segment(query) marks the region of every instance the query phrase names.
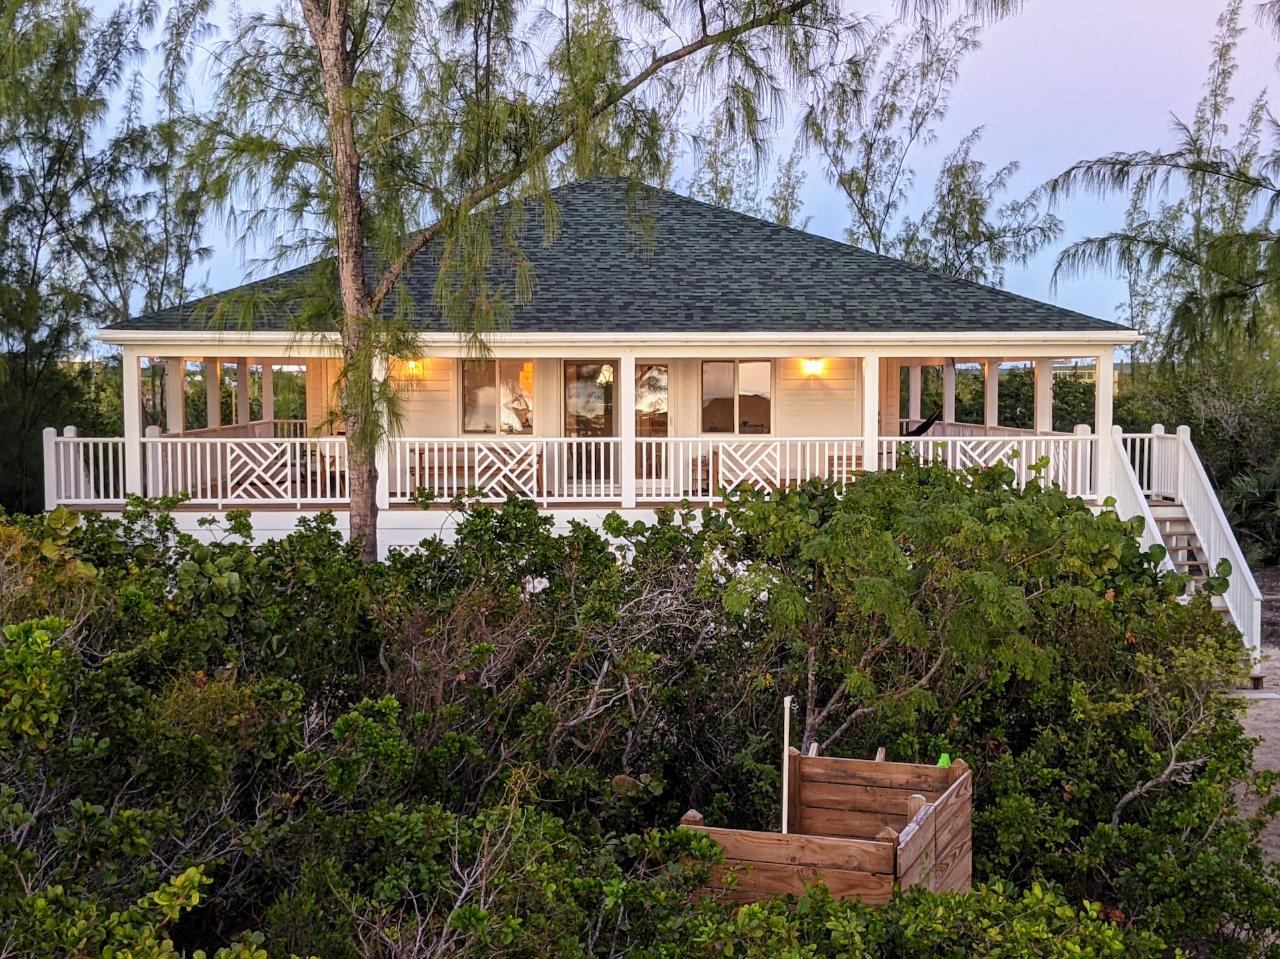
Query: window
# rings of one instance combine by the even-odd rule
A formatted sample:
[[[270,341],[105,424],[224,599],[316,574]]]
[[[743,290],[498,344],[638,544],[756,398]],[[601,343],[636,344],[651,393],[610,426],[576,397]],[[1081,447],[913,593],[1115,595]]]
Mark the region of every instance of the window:
[[[668,432],[669,398],[669,372],[667,364],[638,363],[636,369],[636,397],[635,401],[636,433],[637,437],[666,437]]]
[[[566,361],[564,365],[564,424],[566,436],[581,437],[607,437],[615,435],[614,413],[615,381],[615,364],[605,361]]]
[[[702,432],[709,433],[767,434],[771,432],[771,362],[767,360],[754,361],[705,361],[702,365]]]
[[[533,431],[533,393],[534,365],[531,360],[466,360],[462,362],[462,427],[464,433],[530,435]]]

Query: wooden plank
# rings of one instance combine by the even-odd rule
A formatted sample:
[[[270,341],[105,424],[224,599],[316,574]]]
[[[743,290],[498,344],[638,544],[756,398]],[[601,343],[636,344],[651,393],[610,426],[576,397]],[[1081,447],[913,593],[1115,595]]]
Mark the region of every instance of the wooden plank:
[[[799,832],[798,825],[800,809],[799,793],[801,781],[799,761],[801,757],[799,750],[794,747],[788,747],[787,761],[789,765],[788,776],[788,832]]]
[[[821,868],[850,869],[893,876],[894,848],[892,843],[881,841],[748,831],[707,827],[697,829],[717,841],[724,850],[726,860],[809,866]]]
[[[929,800],[936,800],[941,794],[932,791],[863,785],[857,785],[804,780],[800,789],[800,804],[819,808],[889,813],[904,817],[904,826],[907,815],[907,802],[911,795],[922,794]]]
[[[910,789],[916,791],[924,790],[942,793],[951,785],[954,775],[950,769],[916,764],[822,757],[801,757],[802,776],[807,780],[863,785],[874,785]]]
[[[849,810],[835,810],[808,806],[801,804],[795,831],[806,835],[863,839],[873,839],[885,826],[900,831],[905,825],[905,817],[900,815]]]
[[[972,814],[972,776],[966,772],[944,795],[935,806],[933,813],[935,824],[935,846],[939,856],[958,834],[969,832]]]
[[[935,821],[932,815],[933,805],[924,805],[900,836],[897,858],[897,867],[901,875],[912,869],[920,858],[928,856],[931,864],[935,838]]]
[[[803,896],[807,888],[822,881],[834,897],[845,899],[859,899],[869,903],[887,902],[892,896],[893,880],[891,876],[870,874],[853,870],[828,869],[818,870],[808,867],[766,863],[744,863],[740,864],[728,864],[713,871],[712,884],[718,895],[741,901],[785,895]],[[728,878],[735,875],[736,881]]]
[[[971,890],[971,865],[972,849],[969,835],[967,832],[946,850],[938,849],[936,855],[928,888],[936,891],[967,892]]]

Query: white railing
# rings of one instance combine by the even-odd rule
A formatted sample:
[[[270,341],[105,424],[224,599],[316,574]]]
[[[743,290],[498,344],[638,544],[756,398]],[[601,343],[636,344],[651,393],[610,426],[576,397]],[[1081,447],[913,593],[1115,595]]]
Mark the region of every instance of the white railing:
[[[474,495],[482,501],[497,502],[512,496],[526,497],[544,503],[613,503],[624,495],[619,482],[619,439],[610,437],[588,438],[532,437],[528,438],[462,439],[395,438],[390,441],[388,488],[390,502],[408,502],[417,490],[428,491],[441,500]]]
[[[1115,455],[1114,510],[1121,519],[1129,519],[1137,516],[1143,518],[1144,528],[1138,542],[1144,551],[1156,546],[1165,546],[1158,526],[1148,502],[1147,495],[1128,455],[1129,446],[1120,426],[1114,426],[1112,439]],[[1163,572],[1174,572],[1175,568],[1167,552],[1159,565]]]
[[[143,491],[147,497],[183,496],[192,504],[220,507],[346,503],[350,499],[346,439],[339,437],[253,439],[237,437],[148,436],[142,440]]]
[[[45,492],[46,508],[51,509],[60,504],[86,506],[121,505],[125,499],[125,444],[122,438],[79,437],[75,427],[67,427],[61,437],[53,428],[45,428],[43,436],[45,464]]]
[[[1174,501],[1180,501],[1179,484],[1181,445],[1178,436],[1166,433],[1162,425],[1156,424],[1150,433],[1141,434],[1131,433],[1122,434],[1122,443],[1125,454],[1131,464],[1140,488],[1146,497]]]
[[[1178,500],[1185,510],[1198,539],[1212,574],[1221,560],[1226,559],[1232,568],[1224,596],[1229,612],[1242,635],[1256,666],[1261,657],[1261,593],[1199,457],[1191,441],[1188,427],[1180,427],[1177,432],[1179,463],[1178,472]]]
[[[178,434],[164,434],[170,436],[181,436],[191,438],[302,438],[308,435],[308,422],[304,419],[273,419],[256,421],[240,424],[232,424],[188,430]]]
[[[789,488],[816,478],[850,482],[863,467],[861,438],[814,437],[757,439],[727,438],[643,438],[636,441],[636,501],[674,503],[684,499],[713,502],[723,493],[746,489],[764,490]]]
[[[895,469],[902,455],[909,455],[924,465],[943,465],[952,470],[991,467],[1001,463],[1015,471],[1014,485],[1021,490],[1034,475],[1033,466],[1043,459],[1048,460],[1041,476],[1045,484],[1059,487],[1069,495],[1090,498],[1096,494],[1094,473],[1095,437],[1081,434],[1043,436],[1029,435],[985,437],[887,437],[879,440],[880,468]]]

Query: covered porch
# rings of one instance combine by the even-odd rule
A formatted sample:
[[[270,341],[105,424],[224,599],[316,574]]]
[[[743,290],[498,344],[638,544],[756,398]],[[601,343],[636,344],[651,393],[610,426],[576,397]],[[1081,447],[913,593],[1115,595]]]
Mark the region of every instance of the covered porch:
[[[635,350],[583,339],[557,344],[495,339],[489,360],[469,359],[457,345],[387,366],[397,400],[387,438],[378,451],[378,501],[383,508],[409,507],[426,495],[442,504],[464,496],[495,503],[516,494],[548,508],[601,507],[642,510],[682,501],[711,505],[737,489],[785,489],[816,478],[850,482],[861,472],[895,468],[904,455],[958,469],[1007,463],[1023,485],[1043,459],[1048,481],[1090,501],[1099,502],[1109,491],[1113,446],[1096,440],[1110,435],[1113,382],[1112,347],[1028,342],[1016,348],[989,342],[853,347],[826,342],[753,344],[746,334],[727,356],[725,343],[665,343]],[[331,344],[293,345],[273,352],[244,345],[176,344],[168,350],[125,345],[125,436],[106,438],[79,437],[74,428],[46,433],[46,497],[49,503],[111,509],[128,495],[183,498],[186,508],[342,509],[349,497],[347,449],[340,418],[333,416],[339,361]],[[1092,422],[1054,429],[1054,368],[1078,363],[1092,378]],[[284,367],[305,382],[305,403],[278,418],[273,374]],[[1001,386],[1017,369],[1034,383],[1030,403],[1002,417]],[[144,373],[162,369],[163,411],[144,403]],[[193,396],[204,404],[204,416],[193,415]]]

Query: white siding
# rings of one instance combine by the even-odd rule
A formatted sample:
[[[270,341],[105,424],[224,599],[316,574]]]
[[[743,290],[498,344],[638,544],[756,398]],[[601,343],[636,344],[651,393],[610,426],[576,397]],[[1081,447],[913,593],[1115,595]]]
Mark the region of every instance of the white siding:
[[[402,417],[400,431],[401,435],[410,437],[455,436],[459,430],[457,408],[459,389],[457,378],[457,360],[444,358],[424,358],[415,361],[416,367],[411,370],[402,367],[397,385]]]
[[[801,358],[783,358],[774,362],[774,433],[778,436],[855,436],[860,434],[860,376],[861,360],[857,358],[826,358],[822,360],[822,372],[817,375],[805,375]]]

